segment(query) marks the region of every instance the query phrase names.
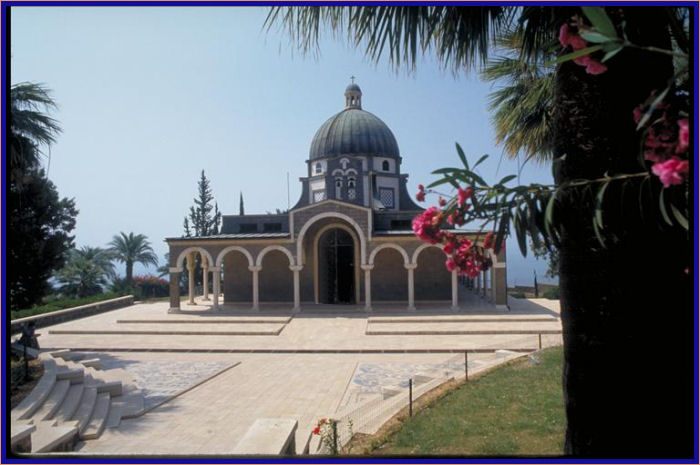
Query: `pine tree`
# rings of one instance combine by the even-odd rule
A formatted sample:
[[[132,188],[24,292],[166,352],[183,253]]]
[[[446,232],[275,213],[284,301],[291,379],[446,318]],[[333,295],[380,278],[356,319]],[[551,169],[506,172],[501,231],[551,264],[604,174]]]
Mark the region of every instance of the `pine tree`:
[[[212,205],[214,199],[209,181],[202,170],[198,186],[198,197],[193,199],[194,205],[190,207],[189,214],[184,220],[184,232],[186,237],[196,236],[197,237],[215,235],[219,233],[219,228],[221,220],[221,216],[216,202]]]
[[[244,215],[245,215],[244,203],[243,199],[242,192],[240,192],[239,212],[239,215],[243,216]]]

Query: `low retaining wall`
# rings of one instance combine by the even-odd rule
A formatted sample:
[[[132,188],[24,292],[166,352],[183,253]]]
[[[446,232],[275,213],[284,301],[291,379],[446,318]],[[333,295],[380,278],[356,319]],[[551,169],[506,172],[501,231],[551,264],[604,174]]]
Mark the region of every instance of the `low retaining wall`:
[[[44,327],[93,315],[128,306],[133,305],[134,301],[133,295],[125,296],[61,310],[17,319],[11,321],[11,334],[15,334],[21,332],[23,325],[33,320],[37,328]]]

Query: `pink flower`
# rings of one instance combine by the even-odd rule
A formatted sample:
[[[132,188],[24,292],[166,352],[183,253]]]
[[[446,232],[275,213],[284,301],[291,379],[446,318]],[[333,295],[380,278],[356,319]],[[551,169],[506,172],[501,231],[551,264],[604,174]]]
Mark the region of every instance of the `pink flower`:
[[[641,106],[637,106],[633,111],[633,118],[635,123],[639,123],[640,120],[643,114],[643,112]]]
[[[440,226],[443,218],[443,213],[436,207],[434,206],[427,209],[423,212],[415,217],[412,223],[414,234],[422,240],[429,243],[434,244],[441,241],[443,236]]]
[[[562,47],[566,47],[569,43],[568,28],[568,24],[564,23],[560,28],[559,33],[559,41],[562,46]]]
[[[586,71],[588,74],[595,75],[601,74],[607,70],[607,66],[591,58],[586,66]]]
[[[452,271],[456,268],[456,264],[453,258],[448,258],[445,263],[447,270],[451,272]]]
[[[483,242],[483,247],[486,249],[490,249],[494,248],[495,242],[495,235],[491,232],[490,232],[486,234],[486,235]]]
[[[468,197],[468,191],[460,188],[458,190],[458,203],[459,205],[463,205],[465,204]]]
[[[688,120],[684,118],[677,121],[679,127],[678,136],[678,144],[676,150],[677,153],[683,152],[687,150],[689,143],[689,131]]]
[[[659,177],[665,188],[667,188],[673,185],[677,185],[682,184],[688,172],[688,160],[682,160],[675,156],[663,162],[657,162],[652,167],[652,172]]]
[[[450,254],[453,252],[454,248],[454,246],[452,242],[448,242],[443,246],[443,250],[445,254]]]
[[[438,203],[441,207],[446,205],[446,200],[444,198],[440,197],[439,198]]]
[[[425,195],[424,191],[419,191],[416,195],[416,200],[420,202],[426,201],[425,200]]]

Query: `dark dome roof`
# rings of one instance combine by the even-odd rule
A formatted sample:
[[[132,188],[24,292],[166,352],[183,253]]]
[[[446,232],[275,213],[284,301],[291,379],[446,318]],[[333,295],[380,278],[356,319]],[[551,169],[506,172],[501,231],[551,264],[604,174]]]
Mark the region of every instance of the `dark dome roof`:
[[[346,88],[345,92],[352,91],[362,92],[361,91],[360,86],[354,83],[350,83]]]
[[[343,155],[370,155],[399,158],[399,149],[395,137],[386,124],[373,114],[358,108],[347,108],[326,121],[316,133],[311,143],[310,160],[326,157],[333,157]]]

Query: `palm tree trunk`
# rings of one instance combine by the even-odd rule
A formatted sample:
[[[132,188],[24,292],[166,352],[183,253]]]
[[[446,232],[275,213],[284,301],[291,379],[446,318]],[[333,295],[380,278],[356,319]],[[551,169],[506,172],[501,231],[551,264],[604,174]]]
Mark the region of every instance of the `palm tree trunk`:
[[[565,356],[563,374],[567,419],[565,453],[583,456],[612,457],[662,457],[693,456],[693,345],[692,285],[684,270],[689,264],[689,242],[686,236],[675,231],[658,229],[658,218],[640,217],[636,185],[633,202],[623,201],[629,197],[619,185],[609,185],[604,206],[607,248],[601,247],[592,231],[595,191],[567,191],[557,206],[557,222],[562,224],[560,254],[560,283]],[[666,57],[627,49],[609,62],[609,71],[593,77],[571,62],[561,65],[556,75],[554,132],[555,181],[560,184],[570,180],[600,178],[610,169],[613,173],[638,172],[639,143],[632,117],[632,109],[645,100],[653,89],[662,90],[672,73],[671,61]],[[631,41],[670,49],[669,37],[658,18],[664,13],[651,8],[628,8],[623,11],[629,24],[644,32],[644,37],[629,31]],[[659,201],[657,195],[649,201],[648,210]]]
[[[126,274],[126,278],[127,284],[131,285],[132,284],[133,272],[133,265],[134,265],[133,261],[126,261],[125,270]]]

